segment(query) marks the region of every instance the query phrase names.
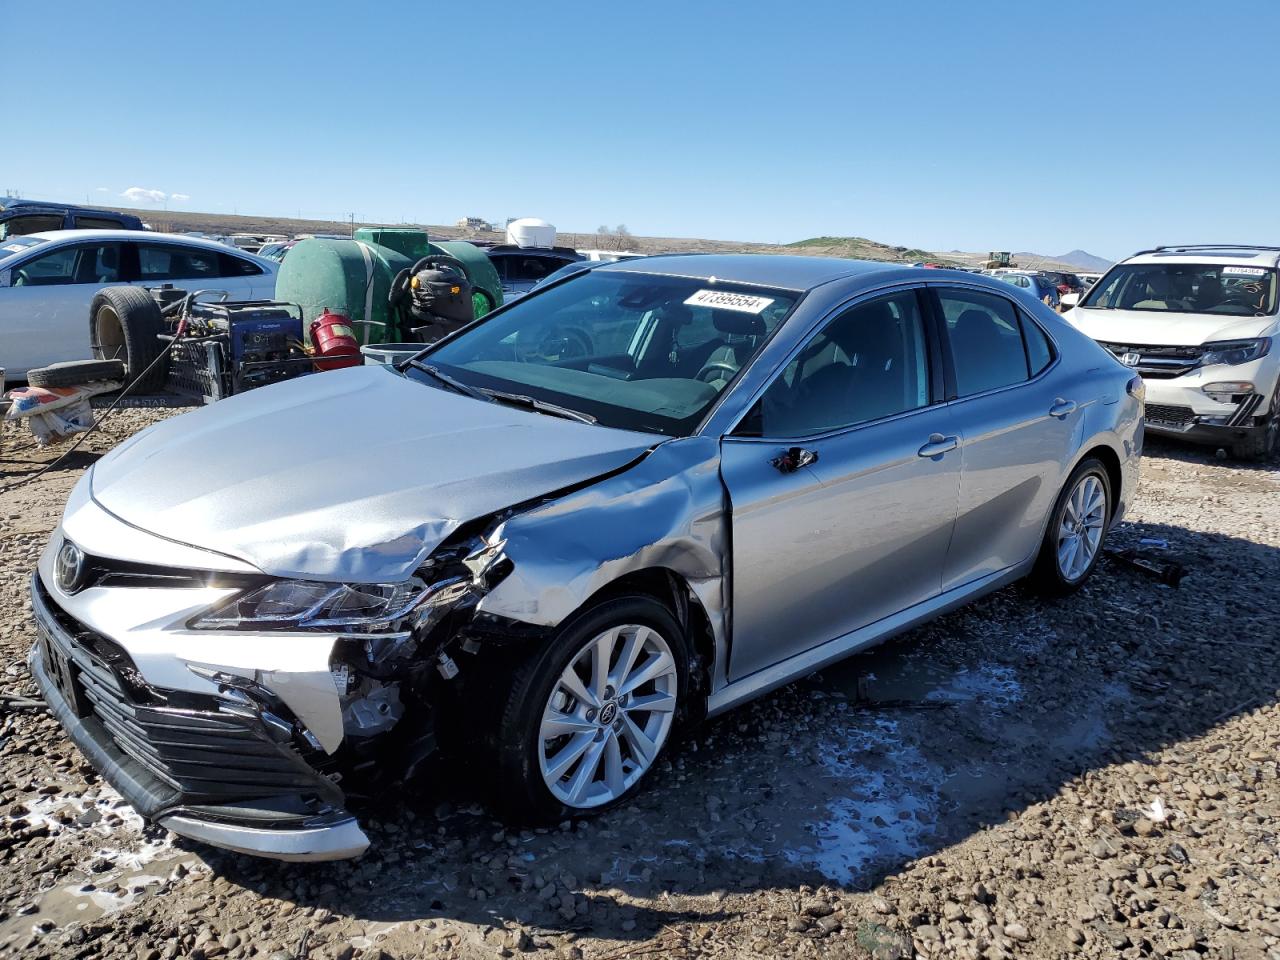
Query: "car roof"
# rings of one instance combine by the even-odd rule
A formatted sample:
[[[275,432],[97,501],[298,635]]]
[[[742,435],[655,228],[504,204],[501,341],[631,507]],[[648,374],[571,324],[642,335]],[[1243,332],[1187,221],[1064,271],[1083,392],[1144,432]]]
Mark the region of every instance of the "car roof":
[[[694,254],[690,255],[658,255],[603,264],[599,270],[671,275],[692,278],[715,278],[725,281],[803,291],[836,280],[897,270],[912,275],[924,269],[886,262],[770,254]]]
[[[1275,267],[1280,260],[1280,247],[1273,247],[1227,244],[1195,244],[1162,246],[1142,251],[1121,262],[1127,264],[1154,264],[1174,262],[1214,265],[1245,265],[1263,267]]]
[[[119,240],[135,242],[161,241],[167,243],[173,243],[253,258],[252,254],[213,240],[184,235],[146,231],[115,229],[75,229],[32,233],[25,236],[49,242],[62,242],[84,240]]]

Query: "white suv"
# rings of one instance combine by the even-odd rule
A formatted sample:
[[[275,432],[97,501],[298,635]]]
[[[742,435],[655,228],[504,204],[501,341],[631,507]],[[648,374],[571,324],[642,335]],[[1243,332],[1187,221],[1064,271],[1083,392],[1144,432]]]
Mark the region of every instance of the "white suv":
[[[1066,315],[1068,321],[1103,345],[1143,377],[1146,389],[1146,423],[1149,431],[1227,447],[1237,458],[1264,459],[1275,451],[1280,433],[1280,351],[1277,347],[1280,248],[1227,245],[1166,246],[1143,251],[1112,267],[1085,295],[1080,304]]]

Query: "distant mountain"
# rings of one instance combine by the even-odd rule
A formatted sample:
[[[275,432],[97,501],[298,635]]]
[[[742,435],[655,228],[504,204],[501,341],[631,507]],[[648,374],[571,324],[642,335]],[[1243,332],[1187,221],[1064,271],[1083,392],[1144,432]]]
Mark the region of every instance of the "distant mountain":
[[[1087,272],[1104,272],[1113,265],[1112,261],[1093,255],[1079,249],[1075,249],[1066,254],[1051,258],[1056,261],[1068,264]]]

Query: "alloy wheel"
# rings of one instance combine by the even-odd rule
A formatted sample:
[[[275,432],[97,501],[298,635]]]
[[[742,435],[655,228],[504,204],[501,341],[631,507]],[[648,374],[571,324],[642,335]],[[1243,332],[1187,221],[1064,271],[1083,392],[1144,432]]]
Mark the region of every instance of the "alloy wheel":
[[[1081,478],[1066,500],[1062,514],[1057,543],[1057,563],[1060,574],[1068,581],[1073,582],[1080,579],[1089,569],[1100,547],[1105,524],[1107,500],[1104,486],[1100,478],[1091,473]]]
[[[613,627],[596,636],[575,654],[556,681],[543,711],[538,739],[540,768],[544,783],[557,800],[569,807],[586,809],[601,806],[619,798],[650,768],[670,733],[677,704],[678,680],[677,665],[668,642],[652,627],[629,624]]]

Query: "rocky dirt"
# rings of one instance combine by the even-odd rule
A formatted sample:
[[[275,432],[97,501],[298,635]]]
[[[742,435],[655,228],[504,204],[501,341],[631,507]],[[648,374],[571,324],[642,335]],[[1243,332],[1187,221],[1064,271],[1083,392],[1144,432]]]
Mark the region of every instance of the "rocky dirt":
[[[1109,558],[1084,592],[1049,603],[1013,587],[696,730],[677,743],[634,802],[597,818],[531,831],[512,830],[488,815],[464,768],[444,768],[367,815],[374,847],[357,862],[307,866],[270,863],[187,844],[141,822],[95,774],[46,715],[13,698],[34,695],[23,661],[34,632],[25,595],[27,576],[75,478],[98,454],[159,414],[128,410],[61,468],[0,497],[0,655],[0,954],[25,957],[362,958],[434,956],[659,957],[1191,957],[1280,959],[1280,589],[1280,475],[1275,464],[1248,466],[1219,461],[1209,451],[1151,441],[1140,496],[1111,543],[1164,542],[1145,550],[1184,564],[1189,574],[1175,590]],[[0,488],[53,458],[9,431],[0,456]]]

